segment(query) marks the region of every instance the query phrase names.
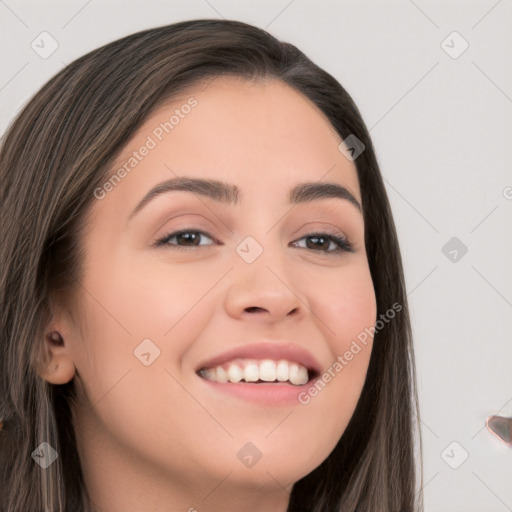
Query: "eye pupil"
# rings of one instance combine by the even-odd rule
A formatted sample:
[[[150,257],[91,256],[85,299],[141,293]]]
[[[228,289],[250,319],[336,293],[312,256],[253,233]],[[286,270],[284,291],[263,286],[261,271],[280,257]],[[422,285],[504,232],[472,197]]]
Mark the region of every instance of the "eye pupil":
[[[189,231],[188,232],[184,232],[177,235],[176,234],[177,239],[186,242],[194,241],[195,238],[196,243],[199,239],[199,235],[195,232]],[[193,244],[187,244],[190,245],[198,245],[195,243],[191,243]]]
[[[310,236],[306,239],[312,240],[314,245],[315,244],[318,244],[318,240],[321,240],[326,241],[327,239],[327,249],[329,246],[329,242],[327,238],[322,236]],[[318,245],[315,246],[314,248],[318,249]],[[323,245],[325,246],[325,242]]]

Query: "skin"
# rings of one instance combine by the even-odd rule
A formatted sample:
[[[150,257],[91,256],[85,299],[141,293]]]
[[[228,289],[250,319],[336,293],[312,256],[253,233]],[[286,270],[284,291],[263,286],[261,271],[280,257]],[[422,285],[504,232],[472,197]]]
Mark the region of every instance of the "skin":
[[[348,350],[358,334],[376,322],[376,300],[364,245],[364,216],[349,201],[331,198],[293,206],[288,204],[288,190],[301,181],[329,181],[345,186],[362,203],[355,165],[340,152],[333,128],[314,104],[290,87],[275,81],[253,83],[226,77],[215,79],[208,87],[193,87],[180,100],[161,107],[138,131],[118,159],[114,171],[145,143],[148,135],[192,95],[199,103],[103,200],[95,200],[87,220],[84,279],[78,294],[77,323],[63,309],[57,309],[47,332],[58,331],[65,340],[61,346],[46,340],[52,361],[39,374],[51,383],[62,384],[74,378],[84,398],[72,415],[88,490],[98,511],[231,512],[286,512],[292,485],[324,461],[342,435],[354,411],[365,380],[373,339],[306,405],[265,407],[209,389],[194,371],[199,362],[236,345],[267,339],[293,342],[311,351],[325,370]],[[225,205],[190,192],[173,192],[156,197],[129,221],[129,214],[153,186],[177,175],[217,179],[239,186],[243,198],[237,206]],[[169,232],[187,228],[206,231],[197,246],[178,251],[171,246],[155,248],[151,243]],[[356,251],[334,253],[335,243],[307,243],[309,233],[334,228],[351,241]],[[250,265],[234,250],[249,235],[263,247],[263,253]],[[135,348],[148,337],[162,353],[147,367],[134,356]],[[261,451],[263,457],[250,469],[240,462],[236,453],[249,441]]]

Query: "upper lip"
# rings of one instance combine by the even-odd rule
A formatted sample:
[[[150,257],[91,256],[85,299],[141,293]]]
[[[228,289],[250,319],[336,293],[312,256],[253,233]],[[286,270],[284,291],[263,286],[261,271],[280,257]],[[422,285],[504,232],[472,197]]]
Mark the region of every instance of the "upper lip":
[[[200,363],[196,371],[207,368],[212,368],[223,364],[236,358],[255,359],[259,360],[268,359],[278,360],[282,359],[300,364],[317,375],[321,373],[321,366],[310,352],[306,349],[293,343],[262,342],[236,346]]]

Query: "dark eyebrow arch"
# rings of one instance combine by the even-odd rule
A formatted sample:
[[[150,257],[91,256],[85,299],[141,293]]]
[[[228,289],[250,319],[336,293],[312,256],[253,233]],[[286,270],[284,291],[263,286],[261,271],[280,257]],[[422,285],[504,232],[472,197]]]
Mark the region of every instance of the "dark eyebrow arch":
[[[238,205],[241,197],[240,189],[235,185],[216,180],[185,177],[177,177],[158,184],[147,193],[128,217],[128,222],[148,203],[156,197],[162,194],[174,191],[184,191],[197,194],[229,205]],[[299,204],[329,198],[335,198],[346,200],[356,207],[358,211],[362,214],[362,206],[349,190],[339,184],[328,182],[307,182],[296,185],[289,193],[289,204]]]

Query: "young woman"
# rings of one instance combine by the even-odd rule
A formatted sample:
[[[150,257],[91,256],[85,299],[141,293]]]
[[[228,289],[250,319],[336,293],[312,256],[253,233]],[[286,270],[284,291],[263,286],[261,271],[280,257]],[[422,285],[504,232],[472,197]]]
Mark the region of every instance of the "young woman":
[[[261,29],[240,22],[205,19],[178,23],[130,35],[77,59],[44,85],[13,122],[3,140],[0,156],[2,218],[1,222],[0,395],[3,512],[35,511],[290,512],[421,511],[421,492],[417,493],[414,441],[417,402],[411,329],[400,253],[392,215],[370,137],[356,105],[340,84],[291,44],[282,43]]]

